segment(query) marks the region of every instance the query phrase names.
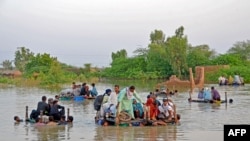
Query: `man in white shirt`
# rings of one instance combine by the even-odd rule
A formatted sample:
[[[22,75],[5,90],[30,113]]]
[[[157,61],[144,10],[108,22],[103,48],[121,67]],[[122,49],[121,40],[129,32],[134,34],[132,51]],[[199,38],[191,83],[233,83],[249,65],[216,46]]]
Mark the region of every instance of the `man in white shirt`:
[[[171,120],[174,116],[174,111],[173,106],[174,106],[172,102],[167,99],[169,98],[164,98],[163,100],[163,104],[159,106],[158,107],[158,108],[160,112],[158,115],[159,120],[160,119],[164,119]]]
[[[114,92],[111,93],[108,99],[108,102],[103,104],[103,112],[102,116],[105,112],[106,113],[110,114],[114,117],[116,114],[116,107],[118,99],[117,97],[120,91],[119,89],[119,85],[115,85],[114,88]]]

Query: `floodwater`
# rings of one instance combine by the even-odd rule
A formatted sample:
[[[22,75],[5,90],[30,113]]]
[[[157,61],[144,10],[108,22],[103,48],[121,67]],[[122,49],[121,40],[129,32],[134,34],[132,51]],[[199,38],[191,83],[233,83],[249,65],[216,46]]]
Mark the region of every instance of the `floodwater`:
[[[53,97],[59,93],[37,88],[22,88],[13,86],[1,87],[0,90],[0,110],[1,114],[0,119],[1,123],[0,130],[0,136],[2,141],[8,140],[29,141],[43,141],[50,140],[57,141],[66,140],[111,141],[134,141],[132,140],[148,141],[223,141],[223,128],[225,124],[250,124],[250,85],[236,87],[224,86],[221,87],[214,85],[221,94],[222,99],[226,98],[224,94],[226,91],[228,99],[233,99],[233,104],[222,104],[218,105],[214,104],[198,103],[189,103],[187,99],[189,98],[188,90],[180,93],[178,95],[171,97],[177,106],[177,111],[181,116],[181,125],[176,126],[174,125],[151,127],[123,127],[117,126],[103,127],[95,125],[94,120],[95,112],[93,109],[93,100],[84,100],[83,102],[65,101],[58,102],[70,110],[70,115],[74,115],[74,120],[73,125],[69,126],[45,127],[34,127],[32,124],[23,122],[15,126],[13,117],[17,115],[24,119],[25,117],[25,106],[28,106],[29,112],[33,109],[35,109],[38,101],[40,101],[42,96]],[[106,88],[112,88],[112,84],[102,83],[97,83],[96,86],[99,93],[103,93]],[[137,91],[141,96],[144,101],[149,92],[150,91],[138,87]],[[196,91],[192,96],[193,98],[197,97]],[[207,87],[211,87],[213,85],[206,85]]]

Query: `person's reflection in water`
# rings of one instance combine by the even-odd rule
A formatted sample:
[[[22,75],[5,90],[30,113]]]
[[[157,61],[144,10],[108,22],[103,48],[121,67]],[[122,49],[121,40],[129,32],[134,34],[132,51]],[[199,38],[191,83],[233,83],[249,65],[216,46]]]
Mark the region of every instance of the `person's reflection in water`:
[[[66,140],[70,139],[70,129],[72,126],[65,125],[63,126],[48,126],[44,125],[46,126],[42,126],[36,127],[34,125],[34,130],[31,130],[32,134],[36,133],[37,139],[38,140],[48,141],[53,140]]]
[[[134,137],[135,135],[135,130],[140,130],[139,128],[133,127],[120,127],[118,126],[116,130],[117,141],[118,140],[132,141],[136,139]]]
[[[94,140],[103,140],[104,136],[106,138],[104,139],[118,140],[118,141],[122,140],[127,141],[132,141],[136,138],[134,138],[134,134],[135,130],[140,130],[139,128],[135,127],[128,127],[112,126],[100,126],[96,128],[96,134],[94,138]]]
[[[118,126],[98,126],[96,129],[96,134],[94,140],[103,140],[103,137],[108,140],[108,139],[113,140],[126,140],[130,141],[137,140],[154,141],[159,140],[176,141],[177,131],[177,126],[175,125],[170,124],[166,126],[135,126],[137,127],[131,126],[133,127],[128,126],[124,127]]]
[[[209,112],[211,109],[211,104],[209,103],[197,103],[197,104],[199,111],[205,112]]]
[[[143,140],[150,141],[163,140],[172,141],[176,141],[176,126],[168,125],[169,126],[165,126],[149,127],[144,127],[139,130],[142,132],[138,132],[137,138],[141,137]]]

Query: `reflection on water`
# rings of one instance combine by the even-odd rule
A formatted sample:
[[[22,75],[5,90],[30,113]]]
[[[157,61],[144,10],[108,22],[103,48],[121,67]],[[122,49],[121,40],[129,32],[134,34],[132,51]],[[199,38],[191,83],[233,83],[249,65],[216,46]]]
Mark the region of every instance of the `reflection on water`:
[[[37,140],[45,141],[54,140],[66,140],[70,139],[70,128],[73,126],[69,126],[65,125],[67,126],[60,126],[52,127],[44,126],[34,127],[29,131],[37,137]]]
[[[1,140],[14,140],[25,141],[29,140],[33,141],[38,140],[53,140],[57,141],[66,140],[93,140],[100,141],[113,140],[126,141],[135,140],[158,141],[164,140],[169,141],[202,141],[211,140],[218,141],[223,140],[223,124],[250,124],[250,103],[250,84],[243,87],[232,87],[226,86],[220,87],[216,87],[221,94],[223,100],[224,98],[224,92],[227,92],[228,99],[231,98],[234,100],[232,104],[217,104],[195,103],[188,103],[188,91],[179,93],[179,95],[172,97],[177,106],[177,111],[181,116],[181,126],[172,126],[142,127],[119,127],[114,126],[106,127],[102,127],[95,125],[94,120],[95,112],[93,109],[93,100],[85,100],[81,102],[67,101],[60,101],[59,104],[63,105],[67,109],[69,108],[71,116],[74,116],[74,126],[40,127],[34,127],[32,124],[23,122],[15,126],[13,118],[16,114],[17,115],[24,119],[25,115],[25,106],[29,106],[29,112],[33,109],[35,109],[38,101],[40,101],[42,96],[45,95],[48,97],[54,97],[57,93],[42,89],[36,88],[20,88],[12,86],[0,88],[0,110],[1,114],[0,118],[1,122],[0,131]],[[100,83],[97,84],[98,92],[103,93],[106,88],[112,88],[113,84],[108,84]],[[137,91],[141,96],[144,101],[150,90],[142,89],[138,88]],[[197,97],[196,93],[194,93],[193,98]],[[211,85],[207,85],[206,87],[211,87]]]
[[[23,126],[25,130],[25,133],[26,139],[32,140],[45,141],[52,141],[50,140],[56,141],[63,140],[67,140],[71,139],[70,132],[72,131],[70,131],[73,126],[74,125],[54,126],[35,126],[34,124],[26,123],[28,122],[24,123],[15,124],[15,128],[18,129],[17,125],[18,126]]]
[[[155,141],[165,140],[170,141],[175,141],[176,139],[176,135],[177,133],[176,128],[177,127],[169,125],[171,126],[167,126],[147,127],[121,127],[117,126],[103,127],[97,127],[96,130],[95,140],[105,140],[103,141],[110,140],[118,140],[131,141],[136,140]]]

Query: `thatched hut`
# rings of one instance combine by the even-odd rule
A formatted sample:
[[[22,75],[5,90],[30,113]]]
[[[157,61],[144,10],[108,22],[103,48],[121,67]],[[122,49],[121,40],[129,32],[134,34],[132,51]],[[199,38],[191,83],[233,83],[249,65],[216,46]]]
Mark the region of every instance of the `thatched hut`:
[[[4,77],[7,77],[14,78],[22,76],[22,72],[21,72],[18,70],[0,70],[0,75]]]

